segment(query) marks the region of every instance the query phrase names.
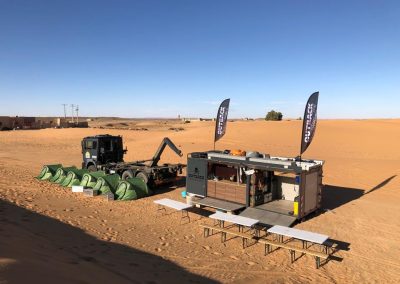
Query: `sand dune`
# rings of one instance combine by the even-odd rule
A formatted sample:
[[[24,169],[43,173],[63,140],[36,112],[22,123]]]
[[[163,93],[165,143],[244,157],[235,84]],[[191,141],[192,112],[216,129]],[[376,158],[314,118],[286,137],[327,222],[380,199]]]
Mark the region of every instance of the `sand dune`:
[[[184,188],[164,188],[157,195],[136,201],[122,202],[108,202],[99,197],[87,198],[51,184],[33,179],[43,164],[58,163],[81,166],[80,140],[85,136],[106,133],[123,135],[128,151],[125,160],[145,159],[151,157],[164,136],[169,136],[184,152],[182,159],[168,149],[163,156],[163,161],[186,163],[186,153],[211,149],[214,126],[213,122],[194,122],[184,125],[185,131],[169,131],[170,123],[143,131],[104,129],[52,129],[25,131],[0,132],[0,280],[6,283],[42,282],[79,283],[185,282],[253,282],[257,283],[284,282],[364,282],[396,283],[400,276],[400,215],[398,194],[400,186],[400,152],[398,148],[400,137],[400,120],[320,120],[314,142],[303,157],[325,160],[323,204],[325,212],[296,226],[325,234],[348,245],[337,254],[341,261],[331,261],[318,270],[314,268],[313,258],[305,256],[291,265],[288,253],[281,250],[265,257],[261,246],[255,245],[243,250],[236,238],[222,245],[217,237],[203,239],[198,216],[193,215],[191,224],[181,225],[178,213],[157,217],[153,200],[165,197],[182,200],[180,193]],[[255,150],[275,155],[298,156],[301,128],[301,121],[266,122],[262,121],[237,121],[229,124],[226,136],[217,144],[217,148]]]

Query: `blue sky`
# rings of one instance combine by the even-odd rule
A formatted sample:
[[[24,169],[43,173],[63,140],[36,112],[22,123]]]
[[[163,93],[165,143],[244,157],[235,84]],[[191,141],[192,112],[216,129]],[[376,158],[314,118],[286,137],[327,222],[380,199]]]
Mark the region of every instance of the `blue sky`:
[[[178,1],[71,1],[38,1],[0,0],[0,115],[63,115],[62,103],[79,103],[81,114],[87,116],[153,117],[200,116],[215,116],[219,101],[231,97],[230,117],[263,117],[269,109],[279,110],[287,117],[297,117],[302,115],[307,98],[313,91],[320,91],[319,118],[358,118],[399,117],[400,93],[400,1],[206,1]]]

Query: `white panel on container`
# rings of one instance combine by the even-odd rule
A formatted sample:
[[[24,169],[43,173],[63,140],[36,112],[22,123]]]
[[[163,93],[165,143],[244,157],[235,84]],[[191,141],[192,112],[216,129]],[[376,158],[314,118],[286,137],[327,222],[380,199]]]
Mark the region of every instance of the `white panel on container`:
[[[279,176],[277,177],[278,183],[278,187],[281,187],[282,199],[292,201],[299,195],[299,185],[295,183],[295,177]]]

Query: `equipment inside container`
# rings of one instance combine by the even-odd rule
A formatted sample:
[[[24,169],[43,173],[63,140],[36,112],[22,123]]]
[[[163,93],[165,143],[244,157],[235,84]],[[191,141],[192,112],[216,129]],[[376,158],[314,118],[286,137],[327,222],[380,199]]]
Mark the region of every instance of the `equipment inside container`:
[[[249,170],[238,165],[230,165],[215,163],[208,163],[208,173],[207,196],[219,199],[238,203],[246,205],[247,197],[246,190],[247,180],[249,180],[249,206],[274,212],[287,215],[297,215],[296,209],[299,193],[299,178],[294,174],[277,172],[265,170]]]

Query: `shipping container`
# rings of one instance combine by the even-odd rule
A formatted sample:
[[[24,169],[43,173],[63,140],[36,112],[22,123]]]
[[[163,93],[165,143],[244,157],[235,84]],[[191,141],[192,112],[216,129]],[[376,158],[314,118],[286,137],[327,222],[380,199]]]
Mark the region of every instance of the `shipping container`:
[[[323,169],[324,161],[318,160],[302,160],[294,158],[280,157],[273,157],[253,151],[249,156],[240,156],[232,155],[226,152],[209,151],[203,152],[189,153],[187,161],[187,192],[192,196],[197,196],[197,203],[224,211],[224,205],[228,208],[235,208],[239,215],[257,219],[265,225],[283,225],[288,226],[321,208],[321,200]],[[218,208],[213,205],[218,203]]]

